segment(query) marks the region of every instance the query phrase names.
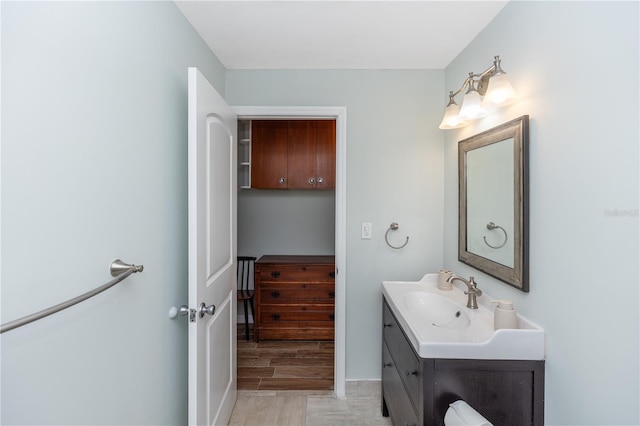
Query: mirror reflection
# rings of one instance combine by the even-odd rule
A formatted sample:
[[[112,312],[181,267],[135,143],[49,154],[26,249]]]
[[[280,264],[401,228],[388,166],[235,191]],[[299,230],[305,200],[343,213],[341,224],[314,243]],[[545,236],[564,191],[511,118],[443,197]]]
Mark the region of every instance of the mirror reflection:
[[[509,138],[482,148],[468,151],[466,155],[467,167],[467,250],[470,252],[512,268],[514,267],[513,246],[514,212],[513,208],[514,198],[514,169],[513,165],[514,145],[514,138]]]

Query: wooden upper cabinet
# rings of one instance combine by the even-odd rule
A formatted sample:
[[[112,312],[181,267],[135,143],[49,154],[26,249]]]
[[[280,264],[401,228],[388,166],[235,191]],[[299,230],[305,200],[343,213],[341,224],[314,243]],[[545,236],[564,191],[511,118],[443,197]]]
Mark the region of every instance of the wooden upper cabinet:
[[[336,122],[333,120],[316,121],[316,184],[318,189],[334,189],[336,182],[335,176],[336,174]]]
[[[252,122],[251,186],[255,188],[272,189],[276,188],[285,189],[335,189],[335,181],[336,133],[334,120],[258,120]]]
[[[251,186],[255,188],[274,189],[278,189],[287,188],[287,182],[288,128],[287,121],[252,120],[251,163]]]
[[[316,122],[308,120],[297,120],[288,122],[288,177],[289,181],[288,186],[289,189],[310,189],[315,188],[316,177],[315,174],[316,141]]]

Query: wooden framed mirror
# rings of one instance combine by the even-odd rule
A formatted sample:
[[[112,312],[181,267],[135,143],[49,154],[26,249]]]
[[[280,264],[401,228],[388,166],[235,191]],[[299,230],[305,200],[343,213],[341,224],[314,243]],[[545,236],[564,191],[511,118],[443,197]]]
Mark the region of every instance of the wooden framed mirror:
[[[528,236],[529,197],[528,190],[528,169],[529,117],[526,115],[458,142],[459,198],[459,260],[508,284],[525,292],[529,292]]]

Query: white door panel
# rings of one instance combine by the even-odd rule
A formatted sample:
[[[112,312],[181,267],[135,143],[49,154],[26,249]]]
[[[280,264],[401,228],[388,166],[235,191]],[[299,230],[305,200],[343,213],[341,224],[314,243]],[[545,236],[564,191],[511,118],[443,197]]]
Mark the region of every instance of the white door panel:
[[[220,343],[230,339],[229,329],[233,324],[232,314],[233,315],[231,293],[221,306],[217,306],[216,313],[206,324],[206,349],[208,353],[205,358],[207,362],[207,389],[209,393],[206,410],[209,419],[220,419],[221,412],[224,408],[223,402],[234,392],[235,380],[235,374],[233,358],[232,341],[227,345]],[[219,423],[217,424],[226,424],[226,422]]]
[[[218,115],[210,114],[206,119],[206,165],[206,206],[207,210],[205,218],[207,226],[206,234],[207,238],[206,244],[207,252],[207,281],[215,281],[216,277],[223,272],[229,265],[233,264],[232,253],[233,244],[232,237],[232,230],[226,225],[231,223],[231,209],[227,203],[220,202],[219,198],[220,194],[226,194],[232,187],[231,183],[232,177],[229,172],[230,167],[228,163],[231,159],[233,136],[225,126],[224,121]]]
[[[237,395],[236,367],[236,321],[235,317],[236,303],[236,223],[236,116],[223,99],[196,68],[189,68],[188,156],[189,228],[189,309],[196,309],[195,322],[189,322],[189,425],[227,425]],[[201,307],[215,306],[215,312],[200,312]]]

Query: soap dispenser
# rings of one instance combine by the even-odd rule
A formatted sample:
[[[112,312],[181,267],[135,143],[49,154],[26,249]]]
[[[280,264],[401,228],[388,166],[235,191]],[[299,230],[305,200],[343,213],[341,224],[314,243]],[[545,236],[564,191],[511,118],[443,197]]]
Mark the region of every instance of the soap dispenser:
[[[513,329],[517,328],[517,319],[516,312],[513,306],[513,302],[511,300],[503,299],[493,300],[492,303],[497,303],[494,315],[494,327],[496,330],[501,329]]]

